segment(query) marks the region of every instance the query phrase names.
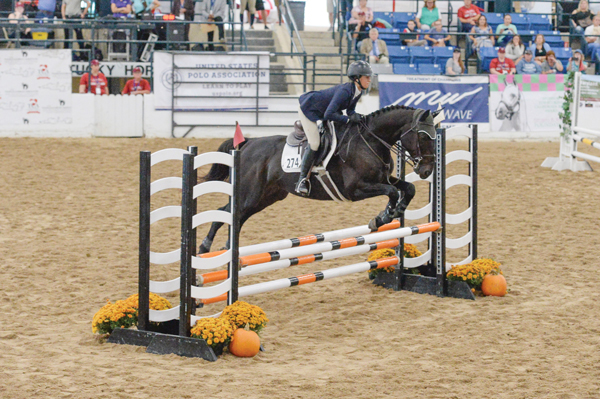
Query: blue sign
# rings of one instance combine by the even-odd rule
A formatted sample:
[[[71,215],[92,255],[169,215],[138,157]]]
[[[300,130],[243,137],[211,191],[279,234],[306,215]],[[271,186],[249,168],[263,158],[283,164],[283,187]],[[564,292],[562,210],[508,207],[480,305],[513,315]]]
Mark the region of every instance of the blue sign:
[[[394,75],[379,75],[379,89],[380,107],[392,105],[403,105],[422,109],[437,110],[440,104],[444,111],[445,119],[442,123],[489,123],[489,81],[487,76],[460,77],[442,76]]]

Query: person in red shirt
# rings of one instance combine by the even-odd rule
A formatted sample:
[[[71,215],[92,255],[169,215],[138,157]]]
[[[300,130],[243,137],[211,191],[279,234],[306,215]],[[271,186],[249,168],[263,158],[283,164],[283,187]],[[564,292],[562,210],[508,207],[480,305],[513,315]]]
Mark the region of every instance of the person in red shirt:
[[[133,70],[134,79],[128,80],[122,92],[122,95],[126,95],[135,94],[133,95],[142,94],[148,94],[151,92],[151,88],[149,82],[142,78],[142,72],[140,67],[135,67]]]
[[[100,64],[98,60],[91,60],[91,77],[89,73],[83,74],[80,80],[79,93],[91,93],[97,95],[109,95],[108,83],[106,78],[104,74],[100,72]]]
[[[476,6],[472,4],[472,0],[464,0],[464,6],[460,7],[457,13],[459,19],[462,25],[462,32],[470,32],[473,27],[477,25],[477,20],[480,15],[480,9]]]
[[[493,59],[490,64],[490,74],[503,75],[507,74],[511,75],[516,73],[516,68],[514,62],[510,59],[505,57],[505,48],[501,47],[498,51],[498,57]]]

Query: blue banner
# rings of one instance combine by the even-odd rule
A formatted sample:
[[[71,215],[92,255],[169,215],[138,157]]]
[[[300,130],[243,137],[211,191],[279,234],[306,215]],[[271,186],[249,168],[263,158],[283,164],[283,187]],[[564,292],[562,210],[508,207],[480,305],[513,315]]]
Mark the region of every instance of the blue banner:
[[[379,75],[379,89],[380,107],[392,105],[403,105],[422,109],[437,110],[440,104],[444,110],[445,118],[444,123],[489,123],[489,81],[488,76],[469,76],[461,77],[439,76],[399,75]]]

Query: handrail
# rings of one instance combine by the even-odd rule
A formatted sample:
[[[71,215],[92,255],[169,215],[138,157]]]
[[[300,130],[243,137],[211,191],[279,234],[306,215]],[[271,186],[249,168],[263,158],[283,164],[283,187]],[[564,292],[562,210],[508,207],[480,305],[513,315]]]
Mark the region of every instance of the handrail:
[[[299,33],[295,19],[292,14],[287,0],[283,0],[282,3],[284,4],[286,12],[282,15],[284,23],[290,35],[291,41],[291,52],[294,53],[306,54],[305,48]],[[294,41],[294,32],[298,38],[299,48]]]

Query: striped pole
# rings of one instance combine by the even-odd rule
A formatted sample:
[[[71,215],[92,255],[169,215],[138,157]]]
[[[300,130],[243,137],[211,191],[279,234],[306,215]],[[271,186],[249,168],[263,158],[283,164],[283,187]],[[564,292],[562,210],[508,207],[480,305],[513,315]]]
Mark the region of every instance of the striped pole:
[[[240,257],[240,263],[241,267],[259,264],[273,261],[329,251],[352,247],[365,244],[370,244],[386,240],[435,231],[440,228],[440,223],[435,222],[415,226],[374,233],[368,235],[327,242],[320,243],[297,248],[293,248]]]
[[[244,268],[239,271],[239,276],[246,276],[274,270],[282,269],[293,266],[334,259],[336,258],[356,255],[366,253],[375,250],[389,248],[396,248],[399,244],[399,238],[365,245],[341,249],[334,251],[313,254],[270,262],[249,266]],[[228,270],[221,270],[207,273],[200,275],[198,284],[205,284],[225,280],[228,276]]]
[[[385,258],[372,261],[358,263],[354,264],[298,276],[280,279],[252,285],[244,286],[239,288],[239,297],[243,297],[268,292],[275,291],[281,289],[310,283],[323,280],[371,270],[383,268],[397,265],[399,261],[398,257],[394,256],[393,257]],[[228,295],[224,294],[217,297],[202,300],[203,305],[225,301]]]
[[[373,232],[367,225],[343,229],[317,234],[281,240],[264,243],[256,244],[239,248],[239,255],[242,256],[252,255],[261,253],[310,245],[321,242],[337,240],[349,237],[369,234]],[[390,223],[380,227],[377,232],[387,231],[400,228],[399,220],[395,220]],[[222,254],[227,250],[221,250],[199,255],[199,257],[206,258],[214,257]]]
[[[591,146],[595,148],[600,149],[600,143],[578,135],[573,133],[572,138],[583,143]]]

